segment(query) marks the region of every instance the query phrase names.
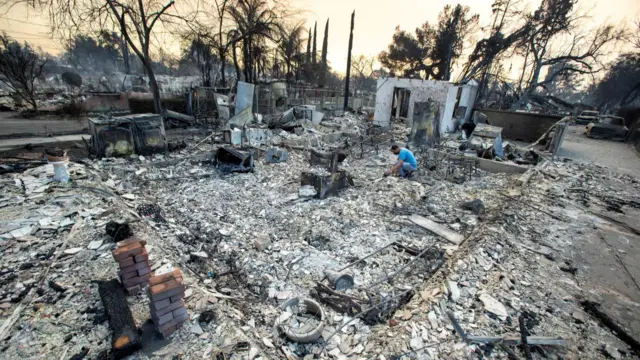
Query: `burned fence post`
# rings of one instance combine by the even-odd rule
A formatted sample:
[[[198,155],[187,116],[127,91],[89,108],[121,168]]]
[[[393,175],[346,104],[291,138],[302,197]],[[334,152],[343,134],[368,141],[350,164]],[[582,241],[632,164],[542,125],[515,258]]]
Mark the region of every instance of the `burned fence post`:
[[[526,315],[522,314],[519,317],[519,328],[521,336],[521,341],[525,358],[527,360],[533,360],[530,347],[527,341],[528,331],[526,325],[526,321],[525,316]]]

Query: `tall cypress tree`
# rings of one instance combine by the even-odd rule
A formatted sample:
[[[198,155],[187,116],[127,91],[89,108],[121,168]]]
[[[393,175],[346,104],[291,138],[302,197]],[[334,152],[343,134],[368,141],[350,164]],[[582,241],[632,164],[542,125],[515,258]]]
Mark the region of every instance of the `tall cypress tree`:
[[[351,57],[353,41],[353,35],[355,14],[355,10],[354,10],[351,17],[351,22],[349,42],[348,49],[347,66],[346,75],[345,89],[344,98],[344,105],[343,110],[347,112],[348,105],[349,93],[350,79],[351,61]]]
[[[316,22],[314,27],[313,42],[312,59],[312,63],[315,65],[317,62],[317,22]]]
[[[329,23],[329,19],[327,19],[324,36],[321,56],[320,77],[320,87],[324,87],[326,80],[328,69],[327,58],[328,36]]]
[[[312,35],[311,31],[312,29],[310,28],[308,33],[308,37],[306,55],[306,63],[308,66],[311,62],[311,47]]]

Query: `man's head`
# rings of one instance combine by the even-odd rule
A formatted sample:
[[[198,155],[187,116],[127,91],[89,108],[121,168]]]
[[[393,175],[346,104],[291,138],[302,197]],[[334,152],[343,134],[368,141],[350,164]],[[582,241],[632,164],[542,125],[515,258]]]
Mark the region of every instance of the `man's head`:
[[[398,155],[400,151],[400,147],[396,145],[394,145],[391,147],[391,151],[396,155]]]

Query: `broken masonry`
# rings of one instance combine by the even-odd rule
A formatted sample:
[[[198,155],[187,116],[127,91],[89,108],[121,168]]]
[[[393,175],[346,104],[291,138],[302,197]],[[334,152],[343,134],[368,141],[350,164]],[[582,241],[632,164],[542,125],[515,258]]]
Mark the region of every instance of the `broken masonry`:
[[[147,242],[134,239],[124,241],[119,244],[120,246],[112,251],[112,255],[119,265],[120,269],[119,274],[123,284],[129,295],[134,295],[140,292],[141,289],[148,285],[151,269],[147,251],[145,246]]]
[[[187,319],[187,310],[183,299],[185,295],[185,288],[180,270],[173,268],[171,272],[154,276],[149,279],[148,296],[150,300],[150,311],[154,325],[158,332],[165,338],[169,337],[172,333],[178,330]]]

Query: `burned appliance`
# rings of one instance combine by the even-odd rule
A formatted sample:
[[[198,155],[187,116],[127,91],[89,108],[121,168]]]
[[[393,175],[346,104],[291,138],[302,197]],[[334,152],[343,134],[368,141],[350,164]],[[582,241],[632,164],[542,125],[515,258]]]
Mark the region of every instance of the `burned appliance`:
[[[89,131],[91,135],[91,147],[97,156],[102,157],[112,157],[127,156],[134,153],[145,155],[167,151],[167,143],[163,120],[160,115],[152,114],[137,114],[110,118],[102,117],[89,119]]]
[[[333,173],[325,172],[327,173],[307,172],[303,172],[301,175],[301,186],[310,185],[316,189],[317,194],[315,198],[324,199],[330,196],[336,196],[339,190],[345,189],[349,186],[355,186],[352,177],[344,170],[339,170]]]
[[[133,122],[135,150],[137,154],[146,155],[163,152],[167,151],[167,146],[166,135],[162,116],[154,114],[139,114],[127,116]]]
[[[222,147],[217,150],[215,158],[215,166],[221,171],[225,173],[230,173],[237,172],[244,173],[253,171],[253,153],[245,153],[232,148]]]
[[[90,141],[92,150],[99,157],[112,157],[127,156],[134,153],[135,148],[131,121],[127,118],[104,118],[89,118],[89,132],[92,136]]]

